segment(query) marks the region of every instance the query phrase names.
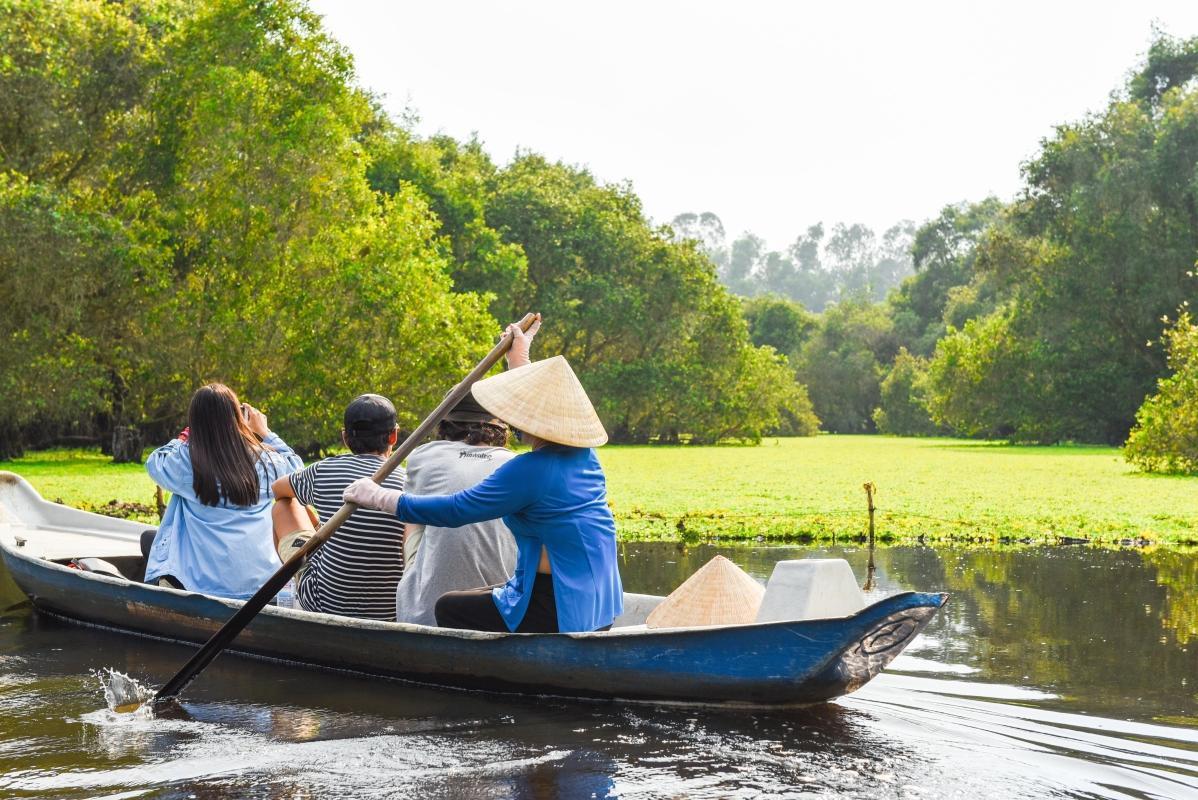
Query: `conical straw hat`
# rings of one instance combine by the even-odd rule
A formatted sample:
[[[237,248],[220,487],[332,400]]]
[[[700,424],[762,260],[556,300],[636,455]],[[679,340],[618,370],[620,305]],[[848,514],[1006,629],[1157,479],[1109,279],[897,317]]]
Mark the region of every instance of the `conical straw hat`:
[[[683,627],[740,624],[747,624],[755,621],[765,592],[764,588],[748,574],[725,557],[717,555],[692,575],[647,616],[646,625],[650,628]]]
[[[584,389],[564,357],[559,355],[482,379],[471,387],[474,397],[486,409],[513,427],[544,440],[576,447],[597,447],[607,442],[607,435]]]

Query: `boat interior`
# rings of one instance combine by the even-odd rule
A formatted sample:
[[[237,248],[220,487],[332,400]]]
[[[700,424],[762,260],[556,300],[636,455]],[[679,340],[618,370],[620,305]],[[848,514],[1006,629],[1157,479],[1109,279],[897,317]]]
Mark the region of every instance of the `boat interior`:
[[[151,525],[99,515],[47,501],[21,477],[13,473],[0,471],[0,545],[17,553],[85,571],[136,582],[144,581],[146,562],[141,552],[140,537]],[[765,588],[755,622],[768,622],[819,619],[850,616],[865,607],[865,600],[848,563],[842,559],[804,559],[777,562]],[[624,593],[624,613],[613,622],[613,629],[645,629],[648,616],[666,599],[655,595]]]

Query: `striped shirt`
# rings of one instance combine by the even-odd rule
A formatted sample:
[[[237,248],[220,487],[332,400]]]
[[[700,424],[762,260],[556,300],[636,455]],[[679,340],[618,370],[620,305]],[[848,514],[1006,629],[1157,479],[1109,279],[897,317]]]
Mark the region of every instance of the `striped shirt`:
[[[387,620],[395,620],[395,591],[403,573],[403,523],[390,514],[359,508],[310,559],[299,584],[297,595],[301,605],[306,610],[349,616]],[[373,475],[384,461],[380,455],[345,454],[321,460],[291,475],[290,482],[295,496],[301,503],[315,507],[323,524],[341,508],[343,490],[356,479]],[[406,476],[404,468],[398,468],[381,484],[387,488],[403,490]]]

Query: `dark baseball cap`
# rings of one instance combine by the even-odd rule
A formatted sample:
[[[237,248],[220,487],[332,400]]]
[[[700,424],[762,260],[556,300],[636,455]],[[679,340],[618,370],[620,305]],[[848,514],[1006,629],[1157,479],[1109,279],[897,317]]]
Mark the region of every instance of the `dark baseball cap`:
[[[375,394],[365,394],[355,398],[346,408],[344,416],[344,429],[350,435],[370,435],[390,432],[396,425],[396,411],[394,405],[385,397]]]
[[[463,399],[445,416],[448,421],[469,423],[474,421],[496,425],[506,425],[502,421],[478,403],[471,393],[467,393]]]

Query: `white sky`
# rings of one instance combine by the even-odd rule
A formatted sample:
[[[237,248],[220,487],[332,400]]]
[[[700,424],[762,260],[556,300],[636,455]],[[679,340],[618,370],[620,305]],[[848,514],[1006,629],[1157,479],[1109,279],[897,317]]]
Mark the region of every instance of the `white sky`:
[[[861,221],[880,230],[901,218],[926,219],[948,202],[1012,196],[1020,186],[1019,166],[1055,126],[1099,109],[1146,50],[1154,20],[1174,36],[1198,36],[1198,1],[1040,2],[806,2],[611,0],[604,2],[399,2],[395,0],[312,0],[329,31],[353,52],[362,85],[384,96],[391,112],[416,111],[421,133],[444,132],[463,139],[476,130],[494,159],[505,164],[520,146],[589,169],[603,181],[630,180],[653,220],[666,223],[681,211],[715,211],[732,238],[747,228],[781,248],[812,222]]]

